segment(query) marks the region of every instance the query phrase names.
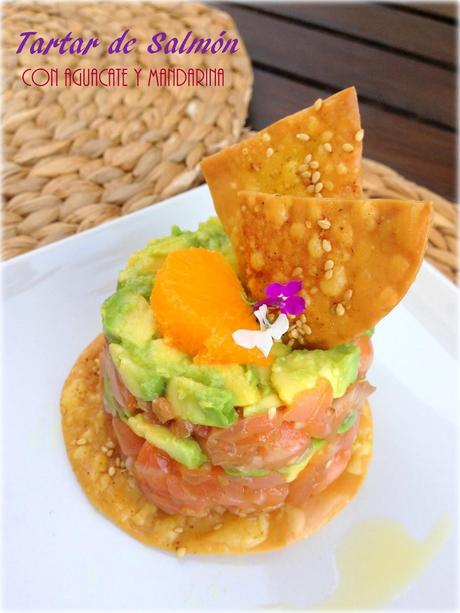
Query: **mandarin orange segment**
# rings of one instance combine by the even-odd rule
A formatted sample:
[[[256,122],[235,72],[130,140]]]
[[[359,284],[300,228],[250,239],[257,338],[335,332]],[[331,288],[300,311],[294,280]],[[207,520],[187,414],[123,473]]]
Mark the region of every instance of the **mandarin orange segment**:
[[[244,298],[244,290],[237,276],[230,265],[220,253],[200,248],[187,248],[170,253],[157,274],[155,283],[151,296],[151,303],[159,330],[165,339],[180,350],[194,357],[195,361],[201,363],[265,363],[262,353],[257,349],[247,350],[235,344],[232,337],[232,332],[240,328],[257,330],[258,326],[251,309]]]

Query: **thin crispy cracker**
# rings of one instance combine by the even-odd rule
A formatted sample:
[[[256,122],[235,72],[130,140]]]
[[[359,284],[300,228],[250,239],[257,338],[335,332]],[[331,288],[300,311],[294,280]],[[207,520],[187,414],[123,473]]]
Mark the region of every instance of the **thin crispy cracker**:
[[[307,299],[306,320],[309,328],[299,344],[307,347],[330,348],[354,338],[375,325],[401,300],[414,280],[422,260],[429,232],[432,209],[430,202],[377,199],[372,200],[307,198],[248,192],[239,192],[240,218],[232,238],[241,276],[253,299],[263,299],[266,286],[272,282],[284,283],[292,279],[302,279],[304,295]]]
[[[360,173],[362,146],[362,136],[356,88],[350,87],[308,108],[284,118],[244,141],[227,148],[203,160],[201,164],[202,170],[211,192],[216,211],[230,237],[238,214],[237,195],[238,190],[246,190],[302,196],[309,196],[315,187],[312,181],[315,172],[319,173],[320,179],[316,183],[322,183],[321,194],[325,197],[357,197],[361,196]],[[302,140],[303,135],[308,135],[309,141]],[[312,156],[311,160],[304,160],[308,154]]]
[[[341,477],[322,493],[308,499],[303,509],[287,504],[277,511],[244,518],[227,513],[223,515],[213,514],[200,519],[166,515],[145,498],[128,471],[122,472],[115,464],[120,452],[116,446],[114,456],[108,458],[100,449],[109,440],[116,441],[100,400],[98,376],[98,357],[103,346],[103,335],[95,339],[79,357],[64,385],[61,401],[62,427],[68,455],[74,471],[85,493],[94,506],[124,531],[145,544],[173,552],[183,548],[189,553],[236,554],[265,551],[281,547],[305,537],[317,530],[349,503],[364,481],[371,455],[372,439],[372,422],[368,404],[364,410],[359,433],[348,468]],[[114,476],[109,476],[107,471],[110,466],[116,467]]]

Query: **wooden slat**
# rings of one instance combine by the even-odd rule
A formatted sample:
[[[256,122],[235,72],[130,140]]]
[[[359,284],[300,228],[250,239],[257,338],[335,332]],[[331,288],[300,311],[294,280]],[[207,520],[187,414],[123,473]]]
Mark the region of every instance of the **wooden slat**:
[[[453,128],[456,122],[455,87],[455,75],[452,71],[406,57],[402,54],[375,48],[360,42],[345,39],[301,25],[290,23],[272,16],[265,15],[245,7],[228,4],[218,5],[232,15],[236,22],[253,61],[292,75],[337,89],[355,84],[362,96],[392,107]]]
[[[449,131],[422,123],[378,108],[370,104],[360,103],[363,127],[365,128],[364,155],[388,165],[406,177],[450,199],[455,201],[455,135]],[[255,69],[255,87],[249,115],[249,124],[251,128],[260,129],[282,117],[309,105],[319,97],[325,97],[331,93],[323,89],[295,82],[285,78],[260,69]]]
[[[380,5],[364,3],[359,4],[301,3],[263,3],[255,5],[255,9],[262,9],[270,13],[296,19],[303,23],[320,26],[375,43],[414,54],[423,58],[442,62],[452,67],[456,64],[455,42],[456,38],[456,29],[454,25],[433,20],[428,16],[395,11]]]
[[[421,2],[415,2],[417,3],[404,4],[408,9],[415,8],[428,14],[455,19],[457,18],[458,14],[457,4],[454,2],[437,2],[433,3]]]

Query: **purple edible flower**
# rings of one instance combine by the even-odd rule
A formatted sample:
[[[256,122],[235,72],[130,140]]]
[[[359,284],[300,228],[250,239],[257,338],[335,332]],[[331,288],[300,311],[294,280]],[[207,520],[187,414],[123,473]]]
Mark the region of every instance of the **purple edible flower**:
[[[290,281],[286,284],[274,283],[268,285],[265,290],[267,298],[256,303],[254,308],[258,308],[263,304],[264,304],[270,307],[279,307],[280,312],[285,314],[296,315],[303,313],[305,311],[306,305],[304,298],[300,296],[296,295],[302,288],[302,281]]]

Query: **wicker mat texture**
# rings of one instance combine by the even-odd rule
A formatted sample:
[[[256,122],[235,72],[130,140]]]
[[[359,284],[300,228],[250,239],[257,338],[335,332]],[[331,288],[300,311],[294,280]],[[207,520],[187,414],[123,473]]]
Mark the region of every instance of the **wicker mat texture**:
[[[239,37],[233,22],[225,13],[203,4],[144,3],[117,4],[100,2],[81,4],[68,3],[4,5],[3,49],[4,75],[4,192],[2,258],[7,259],[145,207],[202,183],[199,162],[203,157],[242,138],[252,89],[252,70],[246,51],[215,56],[147,54],[145,48],[153,32],[163,31],[181,40],[190,29],[197,36],[217,38],[224,29],[229,37]],[[153,68],[165,66],[167,61],[170,66],[223,67],[225,71],[225,88],[157,87],[104,88],[26,88],[18,77],[25,66],[91,67],[118,66]],[[363,163],[364,192],[371,197],[396,197],[433,200],[435,213],[426,257],[451,280],[458,280],[457,242],[458,234],[457,207],[436,194],[407,180],[385,165],[366,159]],[[70,30],[99,38],[103,44],[85,56],[15,54],[19,32],[34,29],[42,36],[65,35]],[[106,55],[105,45],[127,28],[137,40],[136,49],[127,55]]]

